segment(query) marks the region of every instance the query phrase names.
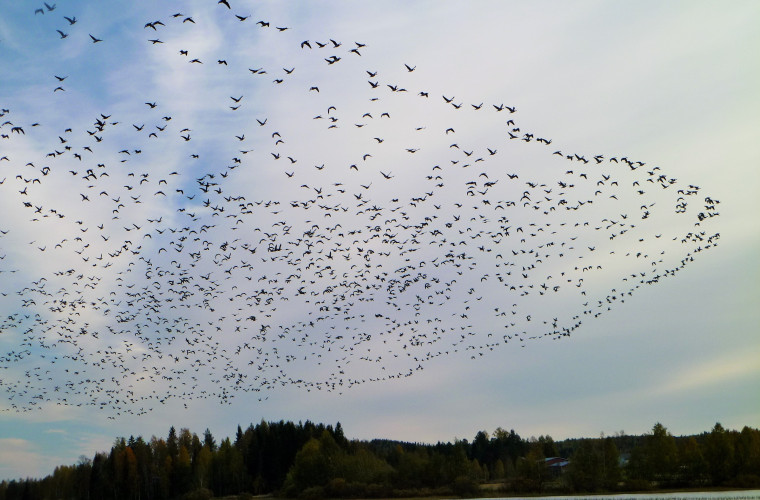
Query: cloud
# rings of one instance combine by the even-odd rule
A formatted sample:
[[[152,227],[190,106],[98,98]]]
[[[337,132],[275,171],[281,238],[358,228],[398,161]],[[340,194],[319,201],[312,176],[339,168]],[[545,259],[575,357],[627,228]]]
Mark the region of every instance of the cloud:
[[[751,350],[736,352],[729,356],[725,356],[702,363],[697,362],[680,370],[665,384],[652,389],[653,394],[665,396],[677,394],[681,395],[728,385],[743,379],[757,379],[760,374],[760,365],[758,361],[760,353]]]
[[[28,440],[16,438],[0,438],[0,478],[21,478],[49,472],[45,469],[49,468],[51,461],[49,457],[39,451],[39,445]]]
[[[27,418],[21,419],[4,416],[0,421],[3,429],[13,429],[14,437],[0,437],[0,480],[5,479],[33,477],[42,478],[53,472],[56,466],[75,464],[81,456],[92,458],[95,453],[108,451],[118,430],[104,428],[92,422],[83,425],[84,418],[75,419],[63,417],[53,424]],[[39,415],[47,414],[50,418],[49,412],[34,412]],[[33,412],[29,417],[35,417]]]

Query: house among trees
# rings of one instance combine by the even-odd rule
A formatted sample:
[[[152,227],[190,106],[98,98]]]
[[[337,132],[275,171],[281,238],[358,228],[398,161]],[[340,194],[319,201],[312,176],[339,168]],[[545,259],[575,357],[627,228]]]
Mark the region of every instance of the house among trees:
[[[560,457],[549,457],[544,459],[544,465],[547,469],[549,471],[550,477],[558,477],[563,474],[566,470],[569,464],[568,459]]]

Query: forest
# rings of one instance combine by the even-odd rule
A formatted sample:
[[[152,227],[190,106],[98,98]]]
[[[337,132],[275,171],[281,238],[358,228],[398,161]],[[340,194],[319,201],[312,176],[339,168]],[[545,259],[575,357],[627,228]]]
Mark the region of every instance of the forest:
[[[340,423],[333,426],[324,424],[262,421],[218,442],[208,429],[200,436],[187,429],[170,428],[167,437],[118,437],[109,452],[100,452],[90,459],[82,455],[76,464],[59,466],[45,478],[0,481],[0,500],[64,499],[101,500],[125,500],[206,499],[234,495],[241,499],[263,494],[291,498],[376,498],[440,496],[482,497],[527,494],[626,492],[671,488],[760,487],[760,430],[746,426],[740,431],[726,429],[719,423],[702,434],[675,437],[662,424],[656,423],[649,434],[631,436],[621,432],[611,436],[554,441],[550,436],[523,438],[512,430],[479,431],[474,438],[429,444],[377,439],[365,441],[346,438]]]

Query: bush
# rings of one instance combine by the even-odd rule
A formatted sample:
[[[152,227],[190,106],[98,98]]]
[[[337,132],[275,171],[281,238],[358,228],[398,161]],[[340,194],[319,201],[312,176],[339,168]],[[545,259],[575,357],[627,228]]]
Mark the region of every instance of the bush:
[[[652,489],[652,484],[648,480],[640,479],[630,479],[625,482],[623,490],[628,491],[647,491]]]
[[[280,489],[276,494],[277,497],[282,498],[296,498],[298,495],[298,491],[294,484],[286,480],[286,481]]]
[[[455,494],[461,497],[468,497],[477,496],[479,493],[479,488],[477,483],[473,479],[468,476],[463,475],[456,478],[452,486],[453,490]]]
[[[760,476],[753,474],[742,474],[737,476],[729,482],[730,485],[741,488],[756,488],[760,487]]]
[[[366,489],[366,484],[354,482],[347,483],[343,493],[344,498],[363,498],[367,496]]]
[[[522,477],[518,477],[507,483],[507,487],[515,493],[540,492],[541,485],[538,481],[531,479]]]
[[[330,497],[336,498],[345,496],[347,492],[347,481],[343,478],[335,478],[330,480],[326,486],[326,491]]]
[[[323,487],[319,486],[313,486],[305,489],[300,493],[299,497],[308,500],[319,500],[325,497],[325,491]]]
[[[183,500],[210,500],[214,495],[212,491],[206,488],[201,488],[193,490],[187,493],[182,496]]]
[[[365,492],[367,497],[371,498],[375,498],[386,497],[390,496],[391,490],[389,486],[382,484],[378,484],[374,483],[366,486]]]

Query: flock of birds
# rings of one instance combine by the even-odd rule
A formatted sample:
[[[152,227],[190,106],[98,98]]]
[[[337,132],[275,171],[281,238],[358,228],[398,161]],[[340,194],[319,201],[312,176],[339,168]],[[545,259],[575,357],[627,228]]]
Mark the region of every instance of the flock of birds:
[[[675,275],[700,253],[718,244],[719,234],[707,229],[720,204],[693,185],[683,184],[657,166],[628,156],[580,152],[523,125],[515,105],[460,98],[428,83],[423,62],[384,63],[370,42],[341,40],[336,33],[305,39],[293,28],[253,17],[226,0],[217,2],[214,13],[248,36],[267,37],[268,64],[247,63],[233,44],[220,44],[211,55],[194,51],[193,34],[209,20],[178,12],[127,27],[167,69],[157,69],[163,80],[220,82],[217,92],[196,95],[180,83],[176,91],[125,97],[107,109],[93,111],[86,122],[45,121],[46,116],[66,116],[45,108],[18,114],[11,103],[0,103],[0,199],[5,215],[0,224],[0,409],[22,413],[52,404],[99,407],[113,418],[123,413],[142,414],[172,399],[214,398],[225,403],[245,392],[261,399],[276,386],[340,392],[356,385],[408,377],[438,357],[463,356],[474,359],[507,345],[524,346],[528,340],[563,338],[641,289]],[[123,50],[106,36],[77,29],[85,22],[47,3],[30,13],[33,21],[57,15],[59,44],[78,37],[90,43],[89,52]],[[50,74],[51,100],[77,93],[77,74]],[[96,108],[96,96],[85,106],[80,97],[51,106]],[[284,62],[274,59],[272,43],[281,43]],[[244,76],[247,86],[226,91]],[[190,100],[204,111],[190,112]],[[129,78],[151,80],[148,73]]]

